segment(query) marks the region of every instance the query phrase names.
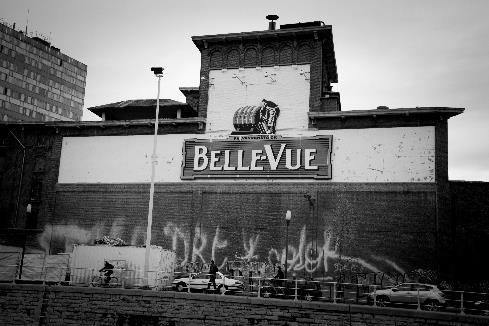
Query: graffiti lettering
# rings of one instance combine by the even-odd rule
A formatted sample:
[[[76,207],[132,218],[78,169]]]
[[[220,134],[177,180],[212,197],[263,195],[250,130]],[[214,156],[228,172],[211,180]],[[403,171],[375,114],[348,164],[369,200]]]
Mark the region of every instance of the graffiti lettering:
[[[247,260],[247,261],[255,259],[256,261],[259,257],[259,256],[255,254],[255,252],[257,248],[260,235],[252,236],[249,239],[248,246],[246,242],[244,229],[242,233],[243,237],[243,247],[246,254],[242,256],[239,256],[240,259]]]
[[[207,244],[207,237],[206,233],[204,233],[201,226],[196,226],[195,229],[193,244],[192,255],[192,261],[197,261],[197,257],[199,257],[201,261],[205,263],[205,258],[204,260],[203,253],[205,248]]]
[[[241,242],[238,246],[227,249],[232,243],[224,237],[220,226],[216,226],[211,243],[208,232],[198,223],[194,228],[193,240],[191,229],[169,221],[163,229],[163,236],[170,240],[167,246],[176,252],[180,267],[187,267],[192,270],[205,270],[210,259],[215,260],[220,269],[226,268],[230,260],[228,256],[232,250],[234,259],[238,259],[248,264],[257,263],[269,266],[286,265],[287,271],[296,272],[301,271],[312,273],[321,271],[331,274],[355,274],[356,280],[364,280],[367,274],[378,274],[380,281],[396,279],[405,275],[405,271],[396,263],[390,259],[375,255],[364,257],[352,257],[341,253],[339,249],[339,238],[334,238],[330,229],[323,232],[322,245],[316,241],[307,241],[307,230],[305,225],[300,229],[298,243],[288,243],[288,257],[285,257],[285,248],[270,247],[266,248],[260,247],[261,234],[249,234],[243,229]],[[123,221],[118,219],[113,221],[111,225],[99,223],[88,230],[75,225],[46,225],[43,233],[38,236],[39,245],[45,252],[50,253],[58,251],[71,252],[74,244],[92,244],[94,240],[103,235],[109,234],[113,237],[117,237],[124,233]],[[141,244],[144,239],[144,226],[134,226],[130,233],[124,232],[131,237],[129,242],[133,245]],[[268,256],[261,262],[259,252],[268,252]]]
[[[172,250],[178,253],[178,240],[182,241],[184,246],[184,250],[183,261],[181,262],[181,266],[184,266],[187,262],[190,250],[190,235],[188,232],[182,231],[182,229],[170,221],[164,228],[164,234],[172,239]]]
[[[212,250],[211,254],[212,260],[213,260],[217,263],[216,256],[215,254],[217,249],[221,249],[226,248],[228,243],[227,240],[220,240],[219,237],[219,225],[218,227],[217,225],[215,234],[212,245]],[[223,268],[225,266],[227,259],[227,257],[225,257],[221,265],[219,265],[219,269]]]

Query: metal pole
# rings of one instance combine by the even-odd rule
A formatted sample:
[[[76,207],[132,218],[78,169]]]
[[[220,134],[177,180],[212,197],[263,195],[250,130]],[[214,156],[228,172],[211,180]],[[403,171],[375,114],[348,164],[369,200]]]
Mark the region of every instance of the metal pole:
[[[157,164],[157,157],[156,153],[158,128],[159,107],[160,87],[160,83],[162,75],[157,75],[158,79],[158,87],[157,98],[156,111],[154,131],[153,152],[151,158],[151,167],[152,165],[151,173],[150,196],[149,203],[147,223],[146,239],[145,256],[145,265],[144,274],[146,285],[149,285],[149,277],[148,279],[149,266],[150,246],[151,242],[152,220],[153,211],[154,189],[155,168]]]
[[[23,266],[24,262],[25,252],[26,248],[27,232],[25,228],[24,230],[24,235],[22,251],[21,258],[20,266],[19,270],[19,274],[18,278],[21,279],[22,279]]]
[[[461,295],[461,300],[460,298],[461,303],[460,310],[460,314],[463,315],[465,314],[464,309],[464,293],[462,290]]]
[[[257,296],[260,297],[261,297],[261,278],[258,278],[258,287]]]
[[[287,277],[288,261],[287,263],[288,255],[288,231],[290,220],[286,220],[286,240],[285,257],[285,268],[284,274],[285,278],[285,282],[287,282]]]
[[[420,291],[418,287],[417,292],[417,310],[421,310],[420,298],[419,291]]]
[[[295,278],[295,282],[294,297],[294,301],[297,301],[298,299],[298,291],[297,293],[298,287],[298,282],[297,278]]]

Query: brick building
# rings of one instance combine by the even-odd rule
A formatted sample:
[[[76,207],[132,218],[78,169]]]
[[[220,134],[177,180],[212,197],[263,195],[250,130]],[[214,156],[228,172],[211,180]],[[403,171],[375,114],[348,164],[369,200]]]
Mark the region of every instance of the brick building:
[[[63,120],[74,121],[81,121],[84,98],[87,69],[86,65],[68,56],[42,38],[36,37],[29,37],[22,32],[0,23],[0,121],[59,121]]]
[[[331,84],[338,81],[331,27],[320,22],[287,25],[262,31],[192,37],[201,54],[200,86],[181,88],[190,106],[198,109],[194,117],[176,117],[159,120],[158,152],[152,234],[152,243],[176,251],[180,266],[208,263],[213,258],[222,269],[235,261],[256,263],[259,267],[287,263],[288,273],[333,278],[338,270],[346,269],[369,273],[404,274],[416,268],[440,269],[448,273],[456,257],[477,257],[481,249],[467,245],[464,235],[470,227],[454,205],[470,205],[473,191],[478,193],[487,186],[455,185],[455,193],[448,178],[447,120],[463,112],[461,108],[432,107],[341,111],[340,95],[332,91]],[[69,252],[74,243],[87,244],[104,235],[120,237],[133,245],[144,245],[148,206],[153,124],[151,120],[109,120],[98,122],[1,123],[0,127],[1,213],[3,230],[2,245],[19,248],[22,244],[15,232],[24,232],[27,251],[52,253]],[[472,214],[484,216],[487,206],[479,203]],[[284,217],[289,210],[292,217],[288,229]],[[479,242],[488,244],[488,235],[483,233]],[[118,105],[108,105],[116,111]]]

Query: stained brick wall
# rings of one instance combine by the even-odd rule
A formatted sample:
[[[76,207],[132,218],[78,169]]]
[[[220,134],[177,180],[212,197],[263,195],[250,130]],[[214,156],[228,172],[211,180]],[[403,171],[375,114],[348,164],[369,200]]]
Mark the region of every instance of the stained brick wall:
[[[299,302],[271,299],[151,291],[62,287],[0,285],[0,306],[2,310],[0,317],[0,324],[7,326],[14,325],[182,325],[356,325],[448,325],[452,326],[487,325],[488,318],[441,313],[340,304]]]
[[[336,263],[341,259],[349,259],[357,263],[358,271],[386,273],[404,273],[416,268],[434,268],[435,226],[435,186],[431,184],[315,184],[294,183],[286,184],[180,183],[176,184],[157,184],[155,190],[152,243],[176,250],[179,263],[192,262],[208,263],[213,258],[222,269],[231,260],[247,259],[272,265],[279,264],[284,255],[286,229],[284,219],[286,210],[292,210],[293,216],[289,229],[289,270],[300,275],[312,272],[317,276],[334,276]],[[149,187],[143,184],[112,185],[64,184],[57,187],[56,210],[54,218],[39,239],[42,246],[54,252],[70,251],[72,243],[92,243],[95,238],[104,235],[119,236],[133,245],[143,245],[145,233]],[[391,262],[400,268],[393,268]]]
[[[489,182],[450,181],[449,185],[450,189],[450,202],[452,223],[453,227],[450,231],[449,237],[452,241],[451,249],[454,254],[450,257],[454,271],[460,280],[487,280],[487,269],[482,267],[482,263],[487,255],[487,248],[489,248]]]

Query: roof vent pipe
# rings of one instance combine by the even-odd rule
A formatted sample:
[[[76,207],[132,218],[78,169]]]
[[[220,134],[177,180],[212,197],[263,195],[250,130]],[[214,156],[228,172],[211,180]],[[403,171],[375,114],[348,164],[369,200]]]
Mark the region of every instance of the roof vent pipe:
[[[267,14],[266,19],[269,20],[269,25],[268,30],[275,30],[276,28],[276,24],[275,20],[276,20],[280,17],[277,15],[268,15]]]

